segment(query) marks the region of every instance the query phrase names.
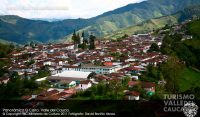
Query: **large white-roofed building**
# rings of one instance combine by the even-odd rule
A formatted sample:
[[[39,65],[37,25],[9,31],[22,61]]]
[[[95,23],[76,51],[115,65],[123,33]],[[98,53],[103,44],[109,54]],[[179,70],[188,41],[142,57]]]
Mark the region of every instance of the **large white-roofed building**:
[[[72,78],[76,78],[85,79],[89,78],[89,77],[92,72],[88,72],[76,71],[64,71],[64,72],[56,74],[57,75],[53,75],[53,76],[60,77]]]
[[[57,75],[54,75],[47,77],[47,80],[51,82],[53,85],[53,87],[62,88],[67,88],[74,87],[80,83],[80,81],[83,81],[93,78],[94,73],[93,72],[89,72],[73,71],[64,71],[64,72],[56,74]]]

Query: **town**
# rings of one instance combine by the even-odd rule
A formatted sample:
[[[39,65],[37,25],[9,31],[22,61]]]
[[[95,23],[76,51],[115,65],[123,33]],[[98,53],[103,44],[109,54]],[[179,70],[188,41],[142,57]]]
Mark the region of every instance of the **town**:
[[[157,67],[156,66],[168,60],[168,56],[156,50],[161,47],[164,36],[163,32],[167,30],[161,30],[159,35],[153,37],[153,32],[145,34],[140,34],[129,36],[125,35],[124,37],[114,40],[105,39],[103,40],[98,39],[94,36],[90,36],[90,39],[85,38],[83,33],[81,37],[76,37],[75,31],[72,37],[72,42],[53,44],[36,44],[32,43],[21,48],[15,49],[11,54],[11,66],[4,66],[13,74],[18,74],[15,76],[25,79],[34,79],[36,83],[43,86],[40,90],[28,95],[24,95],[20,98],[23,100],[57,100],[80,99],[81,96],[89,90],[100,90],[98,94],[99,96],[103,95],[103,86],[114,92],[118,96],[113,99],[138,100],[145,100],[144,94],[151,97],[156,91],[157,85],[165,85],[166,81],[163,79],[153,82],[140,80],[142,74],[146,72],[149,65]],[[6,84],[10,80],[9,76],[4,75],[1,79],[0,83]],[[172,28],[178,32],[180,26],[175,24]],[[185,35],[182,40],[191,39],[191,36]],[[94,95],[89,94],[90,99],[99,99]],[[191,21],[181,24],[183,25],[189,22]]]

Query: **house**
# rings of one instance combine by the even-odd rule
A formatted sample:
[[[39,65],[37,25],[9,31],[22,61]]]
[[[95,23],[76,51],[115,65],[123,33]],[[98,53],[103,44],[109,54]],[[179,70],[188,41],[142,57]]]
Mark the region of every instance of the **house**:
[[[98,66],[91,64],[82,64],[79,66],[63,66],[63,70],[69,71],[73,71],[88,72],[93,72],[99,74],[109,74],[117,71],[121,69],[121,67],[122,66],[118,65],[113,66],[115,65],[109,66],[114,63],[109,62],[106,62],[106,66]]]
[[[12,52],[11,55],[15,57],[18,56],[22,55],[22,53],[20,52]]]
[[[46,65],[52,65],[52,61],[50,60],[45,60],[43,63],[44,67]]]
[[[156,84],[155,83],[147,82],[141,82],[141,85],[144,90],[150,95],[153,95],[151,94],[155,93],[155,88]]]
[[[133,67],[129,67],[124,69],[127,71],[128,71],[128,73],[132,74],[136,74],[140,73],[141,69],[142,68]]]
[[[64,47],[68,50],[69,49],[74,49],[74,44],[66,44],[66,47]]]
[[[126,98],[129,100],[139,100],[140,98],[140,93],[135,91],[130,91],[126,92]]]
[[[128,84],[129,87],[133,87],[141,83],[138,81],[129,81]]]
[[[4,77],[6,76],[0,78],[0,84],[7,84],[10,79],[9,77]]]
[[[91,81],[90,80],[86,80],[84,81],[80,81],[79,88],[79,89],[84,90],[85,90],[91,87],[92,85]]]
[[[46,100],[50,97],[58,94],[60,92],[57,90],[53,89],[49,91],[45,91],[38,95],[35,99],[36,100]]]
[[[66,92],[61,92],[56,95],[58,101],[59,100],[64,100],[69,98],[73,95]]]
[[[98,82],[104,81],[105,82],[109,81],[113,78],[103,75],[97,74],[95,77],[95,81]]]
[[[76,85],[76,81],[66,80],[62,80],[54,84],[54,87],[60,88],[61,89],[75,87]]]
[[[74,88],[67,88],[65,89],[63,90],[65,91],[61,91],[69,94],[75,94],[76,93],[76,89]]]
[[[23,96],[20,98],[24,101],[28,101],[32,99],[32,96],[30,95],[25,95],[27,96]]]
[[[139,78],[139,76],[132,76],[130,77],[134,80],[138,80]]]
[[[113,66],[113,63],[111,62],[107,62],[109,61],[103,63],[105,67],[106,66]]]
[[[147,82],[133,81],[129,81],[128,84],[129,87],[133,87],[137,85],[141,85],[141,86],[147,93],[152,92],[150,93],[155,93],[155,88],[156,84],[151,82]]]
[[[62,69],[64,71],[80,71],[80,70],[79,66],[63,66]]]
[[[92,64],[83,64],[85,65],[81,65],[81,67],[80,71],[89,72],[93,72],[99,74],[107,74],[115,72],[115,68],[116,70],[117,66],[96,66]]]
[[[68,90],[68,92],[65,90],[54,89],[50,89],[48,90],[43,92],[36,97],[35,96],[35,100],[66,100],[66,99],[71,97],[73,94],[76,94],[74,93],[70,93]],[[29,96],[23,98],[25,98],[25,99],[30,97],[31,96],[27,97]]]
[[[109,62],[115,59],[111,56],[104,56],[103,60]]]
[[[34,99],[35,100],[57,100],[57,101],[61,100],[65,100],[69,98],[74,94],[76,93],[76,92],[75,88],[65,89],[57,89],[51,88],[46,91],[44,91],[38,95],[26,96],[22,96],[21,100],[22,98],[22,100],[26,100],[26,101]]]

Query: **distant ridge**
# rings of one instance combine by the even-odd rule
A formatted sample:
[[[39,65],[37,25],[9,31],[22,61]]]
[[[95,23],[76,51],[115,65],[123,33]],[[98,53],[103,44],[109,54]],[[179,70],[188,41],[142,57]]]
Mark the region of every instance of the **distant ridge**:
[[[141,23],[135,26],[132,26],[125,28],[119,30],[109,34],[105,36],[105,38],[109,38],[116,39],[121,37],[125,34],[131,35],[133,34],[140,33],[144,33],[164,27],[166,25],[171,25],[175,24],[180,23],[186,20],[191,19],[194,17],[200,17],[200,5],[196,5],[196,6],[189,7],[174,14],[161,17],[148,20]]]
[[[52,42],[57,41],[60,39],[65,39],[66,37],[70,37],[70,34],[73,33],[74,29],[80,33],[85,30],[85,34],[92,33],[99,37],[102,37],[109,34],[121,29],[137,25],[143,22],[151,19],[168,15],[172,14],[191,6],[200,4],[200,0],[150,0],[139,3],[133,4],[122,7],[112,11],[110,11],[96,17],[88,19],[68,19],[60,21],[56,21],[52,22],[37,20],[31,20],[23,18],[16,16],[0,16],[0,39],[2,39],[10,42],[14,42],[18,43],[23,44],[33,41],[45,43],[52,41]]]

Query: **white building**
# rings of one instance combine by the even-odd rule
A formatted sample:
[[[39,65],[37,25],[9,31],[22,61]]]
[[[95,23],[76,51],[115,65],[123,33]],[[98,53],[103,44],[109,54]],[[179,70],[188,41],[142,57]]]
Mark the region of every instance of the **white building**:
[[[127,92],[127,95],[126,93],[128,100],[139,100],[140,98],[140,93],[135,91],[129,91],[131,92]]]
[[[86,80],[84,81],[80,81],[79,88],[81,90],[85,90],[91,87],[92,85],[91,81],[90,80]]]
[[[91,82],[88,82],[87,80],[92,78],[93,76],[92,72],[88,72],[74,71],[64,71],[64,72],[56,74],[57,75],[54,75],[47,77],[47,80],[51,82],[53,87],[57,87],[62,89],[66,88],[77,87],[75,86],[79,85],[79,81],[81,83],[82,81],[82,88],[80,84],[80,89],[83,89],[84,90],[92,86]]]
[[[54,75],[52,76],[59,77],[72,78],[77,79],[75,78],[82,79],[87,79],[91,73],[92,72],[88,72],[74,71],[64,71],[64,72],[56,74],[57,75]]]
[[[129,64],[122,65],[121,63],[113,63],[113,66],[96,66],[92,64],[86,64],[78,66],[63,66],[63,69],[61,70],[66,71],[76,71],[89,72],[93,72],[97,74],[109,74],[117,71],[126,67],[129,67]]]

